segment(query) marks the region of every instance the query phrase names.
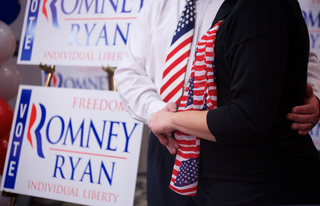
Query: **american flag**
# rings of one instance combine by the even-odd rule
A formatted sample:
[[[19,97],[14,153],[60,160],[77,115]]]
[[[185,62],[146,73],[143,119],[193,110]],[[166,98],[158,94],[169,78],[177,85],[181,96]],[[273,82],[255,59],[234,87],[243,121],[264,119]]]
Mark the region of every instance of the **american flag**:
[[[180,112],[194,110],[210,110],[217,107],[217,92],[214,74],[215,69],[214,58],[214,48],[216,33],[219,27],[223,23],[220,21],[215,25],[204,35],[198,43],[189,81],[182,98],[177,112]],[[171,180],[169,187],[174,191],[180,194],[190,196],[195,196],[197,189],[199,173],[200,142],[200,138],[177,131],[175,131],[174,135],[180,146],[177,153]]]
[[[166,59],[165,68],[163,72],[162,82],[162,86],[160,90],[160,95],[164,102],[174,102],[178,105],[180,101],[183,91],[183,84],[185,77],[185,72],[190,51],[194,31],[195,15],[195,7],[194,0],[189,0],[186,4],[180,18],[172,40],[169,52]]]

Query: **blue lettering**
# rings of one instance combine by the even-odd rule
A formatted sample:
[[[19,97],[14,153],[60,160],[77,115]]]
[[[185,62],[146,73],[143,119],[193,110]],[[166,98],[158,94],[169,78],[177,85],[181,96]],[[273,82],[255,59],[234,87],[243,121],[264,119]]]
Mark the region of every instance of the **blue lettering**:
[[[40,4],[41,3],[40,0],[33,0],[28,2],[30,2],[30,7],[28,12],[27,10],[28,16],[26,17],[27,21],[26,30],[23,39],[23,43],[21,56],[21,60],[28,61],[31,59],[35,34],[37,23],[39,10]]]
[[[138,14],[141,10],[143,6],[144,0],[141,0],[140,4],[140,8],[138,12]]]
[[[59,116],[53,116],[49,121],[47,126],[46,133],[47,139],[49,143],[53,144],[57,144],[62,138],[64,131],[65,124],[63,118]],[[55,142],[50,139],[49,132],[50,127],[51,123],[55,118],[58,118],[60,121],[61,125],[61,129],[60,132],[61,130],[60,136],[56,142]],[[57,125],[54,126],[54,131],[57,131]]]
[[[96,77],[96,81],[98,84],[97,89],[102,90],[103,90],[104,86],[103,87],[104,84],[107,80],[107,76],[98,76]]]
[[[105,41],[105,45],[109,45],[107,39],[107,34],[106,25],[105,23],[100,33],[95,45],[98,45],[98,43],[100,39],[104,39]]]
[[[72,88],[88,89],[105,90],[107,89],[108,82],[107,75],[98,75],[93,78],[89,77],[81,79],[69,76],[63,79],[62,75],[58,74],[58,77],[59,79],[57,87]]]
[[[98,87],[96,83],[95,84],[95,80],[94,82],[91,78],[88,78],[88,80],[89,84],[93,86],[94,89],[98,89]]]
[[[64,0],[61,0],[61,10],[64,14],[69,15],[73,13],[76,9],[78,5],[79,1],[80,0],[76,0],[75,4],[72,11],[71,12],[67,12],[64,5]],[[70,2],[70,0],[67,1]]]
[[[77,44],[77,45],[81,45],[77,36],[80,30],[80,25],[78,24],[71,24],[71,30],[69,38],[69,41],[68,45],[72,45],[72,40],[75,39],[75,40]],[[74,31],[74,27],[75,28],[77,29],[75,33]]]
[[[103,161],[101,161],[101,164],[99,176],[98,184],[101,184],[101,177],[102,169],[104,173],[107,178],[108,181],[110,186],[112,185],[112,183],[114,171],[115,162],[112,162],[112,167],[111,178],[109,175],[103,163]]]
[[[56,72],[56,78],[60,79],[56,81],[60,84],[56,85],[56,87],[62,87],[62,74],[58,72]]]
[[[305,20],[305,21],[309,28],[312,27],[318,26],[316,27],[320,28],[320,12],[318,12],[318,13],[314,18],[312,11],[309,11],[309,15],[306,11],[302,11],[302,14]]]
[[[69,6],[70,2],[68,1],[67,0],[68,4],[65,4],[65,0],[61,0],[61,11],[66,15],[70,15],[76,12],[76,13],[81,15],[83,11],[84,12],[87,13],[91,12],[95,14],[104,14],[105,12],[105,8],[107,7],[111,7],[115,13],[119,12],[120,13],[132,13],[133,6],[129,4],[127,0],[124,0],[120,1],[121,2],[123,3],[122,6],[120,4],[119,6],[119,0],[107,0],[107,1],[111,4],[106,5],[105,2],[106,0],[78,0],[74,1],[74,4],[73,4]],[[140,11],[143,6],[144,0],[141,0],[140,3],[139,7],[137,7],[137,13],[141,12]],[[55,3],[57,0],[52,1]]]
[[[102,160],[100,166],[97,162],[97,164],[92,164],[90,159],[87,160],[87,164],[86,165],[82,158],[74,158],[70,156],[66,158],[60,155],[56,155],[56,160],[53,175],[54,178],[58,178],[59,176],[63,179],[69,178],[68,174],[70,174],[70,180],[84,182],[86,178],[91,182],[89,183],[95,183],[94,180],[97,181],[96,184],[102,184],[103,179],[107,179],[108,182],[111,187],[112,184],[115,167],[116,162],[111,162],[110,166],[106,167],[106,165]],[[71,168],[71,172],[66,175],[65,174],[66,171],[62,170],[68,166],[69,163]],[[95,176],[95,178],[94,179],[94,175],[98,173],[98,169],[99,171],[99,177]],[[70,163],[67,161],[65,161],[69,159]]]
[[[126,4],[126,0],[123,0],[123,5],[121,13],[129,13],[133,10],[132,9],[128,10],[125,10]]]
[[[125,45],[126,45],[128,37],[130,24],[129,22],[127,25],[126,37],[125,38],[119,26],[118,25],[117,23],[115,32],[113,45],[117,45],[116,44],[117,33],[119,33]]]
[[[115,122],[111,121],[110,123],[111,123],[110,125],[109,136],[107,150],[116,151],[116,148],[111,148],[111,142],[112,136],[113,136],[117,137],[118,135],[119,134],[114,134],[113,131],[113,126],[114,124],[118,124],[119,126],[119,122]]]
[[[78,83],[78,79],[76,80],[77,82],[76,84],[75,80],[71,77],[66,77],[68,78],[64,78],[66,79],[61,81],[63,81],[63,86],[66,88],[70,87],[68,83],[69,81],[71,84],[71,88],[82,88],[80,84]],[[78,87],[76,86],[79,85]]]
[[[87,14],[88,13],[90,8],[91,8],[92,5],[94,1],[96,2],[95,7],[95,13],[97,13],[97,7],[98,5],[97,0],[92,0],[90,4],[89,5],[88,0],[82,0],[78,11],[78,14],[81,14],[81,8],[84,1],[85,5]]]
[[[21,138],[21,136],[24,132],[26,125],[28,114],[28,110],[29,108],[32,91],[32,90],[23,89],[21,92],[20,101],[18,105],[17,114],[15,122],[11,123],[15,126],[14,127],[12,136],[11,149],[9,144],[8,146],[8,151],[10,147],[10,149],[8,157],[7,170],[2,172],[5,174],[6,178],[4,179],[4,183],[3,187],[5,188],[14,189],[16,180],[17,174],[20,158],[21,151],[23,140],[25,138]]]
[[[90,124],[88,138],[86,147],[90,148],[89,147],[90,133],[91,129],[92,130],[94,134],[94,136],[95,136],[99,146],[100,146],[100,150],[102,147],[103,140],[104,136],[105,128],[106,121],[102,121],[104,122],[103,127],[102,135],[100,139],[99,136],[100,135],[98,135],[93,123],[91,119]]]
[[[56,160],[54,172],[53,177],[57,178],[57,174],[56,173],[58,169],[60,172],[61,177],[64,179],[65,179],[62,169],[63,164],[64,166],[65,159],[64,157],[60,155],[56,155]],[[62,162],[59,164],[59,165],[58,167],[59,160],[60,158]]]
[[[89,160],[89,161],[81,178],[80,181],[83,182],[84,175],[89,175],[90,179],[90,183],[93,183],[92,173],[91,164],[91,160]],[[89,170],[88,172],[86,171]]]
[[[309,37],[310,41],[310,46],[312,49],[316,49],[320,48],[320,46],[319,44],[318,48],[316,44],[320,41],[318,41],[320,36],[320,34],[315,34],[311,33],[309,34],[310,38]]]
[[[112,1],[114,0],[109,0],[115,12],[117,11],[118,4],[118,0],[117,0],[116,4]]]
[[[80,133],[81,137],[80,135],[80,147],[83,147],[83,139],[84,123],[84,119],[82,122],[75,136],[73,135],[72,122],[71,118],[70,118],[68,126],[66,132],[64,141],[63,145],[66,145],[67,135],[68,137],[68,131],[70,131],[71,144],[73,145],[79,133]]]
[[[74,180],[74,173],[75,169],[79,163],[82,158],[78,158],[78,160],[75,166],[74,166],[73,162],[72,157],[69,157],[71,165],[71,167],[72,171],[70,180]]]
[[[104,10],[105,0],[102,0],[102,5],[100,13],[101,14],[105,13],[104,12]]]
[[[138,124],[136,122],[135,124],[130,134],[131,135],[128,135],[126,123],[124,122],[122,122],[123,127],[125,132],[126,139],[126,143],[124,152],[128,152],[129,138],[130,140],[130,138],[133,133],[133,132]]]
[[[89,42],[90,36],[93,30],[96,25],[95,23],[90,31],[88,30],[88,26],[86,23],[85,25],[87,36],[86,46],[87,45],[89,45]]]
[[[94,24],[91,28],[88,24],[84,24],[84,28],[82,29],[80,25],[78,24],[71,24],[71,29],[69,37],[68,45],[73,45],[75,41],[76,45],[83,45],[81,44],[90,45],[90,41],[92,38],[96,39],[95,45],[109,45],[108,40],[107,26],[108,25],[104,24],[103,25],[98,36],[98,32],[94,32],[94,31],[100,29],[95,26],[98,24]],[[113,43],[114,46],[118,44],[119,43],[117,39],[118,39],[119,36],[123,42],[126,46],[129,33],[129,31],[131,23],[127,23],[126,26],[122,26],[122,28],[120,27],[118,23],[115,26],[114,30]],[[80,32],[83,33],[83,31],[81,30],[85,30],[86,34],[86,42],[82,41],[81,43],[78,37],[78,36]],[[100,41],[104,41],[101,44]],[[91,43],[93,43],[92,40]]]
[[[87,80],[88,80],[89,84],[91,82],[93,86],[94,89],[97,89],[95,84],[94,84],[92,80],[90,80],[91,78],[86,79],[82,79],[82,83],[80,82],[81,80],[79,79],[74,79],[71,77],[67,77],[65,83],[65,87],[67,87],[67,82],[69,79],[72,83],[72,87],[74,88],[87,89],[91,89],[90,85],[87,84]]]

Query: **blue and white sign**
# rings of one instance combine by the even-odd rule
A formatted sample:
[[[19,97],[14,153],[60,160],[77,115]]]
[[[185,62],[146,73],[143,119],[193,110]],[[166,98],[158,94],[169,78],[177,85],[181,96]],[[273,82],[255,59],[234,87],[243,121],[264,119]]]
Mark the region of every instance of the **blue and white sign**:
[[[125,47],[130,30],[131,25],[137,17],[143,5],[144,0],[28,0],[25,15],[21,38],[18,60],[18,64],[29,64],[38,65],[41,63],[51,65],[78,66],[117,66],[122,59],[122,55],[125,51]]]
[[[318,124],[309,132],[317,149],[318,149],[319,152],[320,150],[320,122],[318,122]]]
[[[87,205],[118,205],[125,206],[133,204],[143,124],[132,119],[125,112],[117,92],[107,91],[53,88],[22,85],[19,90],[9,144],[1,184],[1,190],[14,193]]]
[[[101,67],[95,67],[75,66],[56,66],[55,71],[52,76],[51,85],[53,87],[69,88],[82,89],[106,90],[109,90],[108,75]],[[42,85],[44,85],[48,74],[42,71]]]
[[[319,58],[320,56],[320,0],[299,0],[299,2],[302,12],[302,14],[308,27],[310,40],[310,48],[316,53]]]

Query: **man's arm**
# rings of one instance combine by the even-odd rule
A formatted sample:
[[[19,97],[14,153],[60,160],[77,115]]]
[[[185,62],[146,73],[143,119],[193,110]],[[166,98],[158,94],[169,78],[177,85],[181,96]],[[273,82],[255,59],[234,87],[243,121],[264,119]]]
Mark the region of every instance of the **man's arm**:
[[[310,51],[309,57],[308,72],[308,84],[306,88],[305,105],[297,106],[292,109],[291,113],[288,114],[287,117],[288,120],[295,121],[291,126],[292,130],[297,130],[299,135],[305,135],[316,125],[319,120],[319,109],[320,87],[320,64],[316,55],[311,49]]]
[[[309,56],[308,73],[308,80],[307,78],[308,84],[310,84],[312,86],[313,90],[314,93],[317,98],[320,99],[320,64],[317,56],[311,49],[310,52]]]
[[[294,121],[291,126],[292,131],[293,130],[297,130],[299,135],[306,135],[315,125],[318,122],[319,118],[319,102],[315,95],[314,95],[312,87],[308,84],[306,87],[306,94],[304,102],[305,102],[305,105],[297,106],[292,108],[291,113],[288,114],[287,117],[288,120]]]
[[[147,55],[150,47],[152,24],[150,18],[150,13],[155,6],[150,2],[146,2],[140,13],[138,18],[134,23],[130,29],[130,34],[127,43],[127,49],[119,66],[115,71],[115,78],[117,90],[125,108],[131,117],[148,125],[152,113],[165,107],[166,103],[162,101],[157,92],[157,88],[154,81],[147,70]]]

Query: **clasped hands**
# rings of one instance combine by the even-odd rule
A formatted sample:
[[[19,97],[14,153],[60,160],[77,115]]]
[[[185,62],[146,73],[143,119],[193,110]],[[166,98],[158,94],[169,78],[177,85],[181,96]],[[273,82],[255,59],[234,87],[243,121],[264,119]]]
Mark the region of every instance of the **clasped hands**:
[[[312,89],[311,85],[306,85],[306,91],[304,101],[304,105],[297,106],[292,108],[291,112],[287,114],[287,119],[293,122],[290,129],[297,131],[299,135],[303,136],[307,134],[317,123],[319,119],[319,101],[315,96]],[[176,153],[179,148],[179,144],[174,138],[173,134],[174,130],[171,126],[172,125],[171,120],[173,114],[177,111],[177,107],[175,103],[168,103],[167,106],[157,112],[153,113],[150,122],[150,127],[152,131],[158,138],[161,144],[167,147],[168,151],[172,154],[176,154]]]
[[[155,135],[156,136],[157,136],[161,144],[167,147],[168,151],[172,154],[176,154],[179,147],[178,143],[175,139],[173,133],[174,129],[171,128],[171,118],[174,113],[177,112],[177,106],[175,103],[171,102],[172,103],[169,103],[161,110],[152,114],[150,121],[150,128]]]

